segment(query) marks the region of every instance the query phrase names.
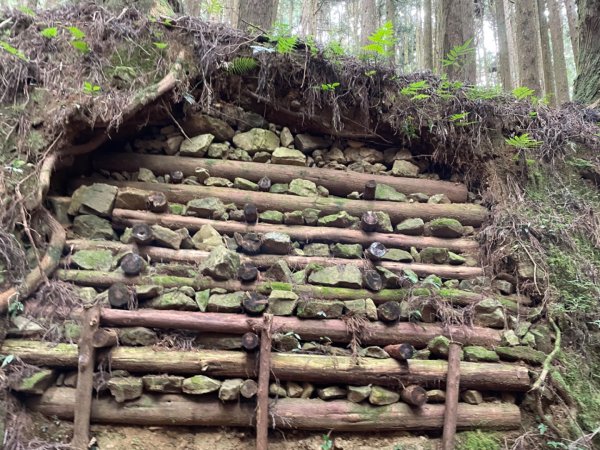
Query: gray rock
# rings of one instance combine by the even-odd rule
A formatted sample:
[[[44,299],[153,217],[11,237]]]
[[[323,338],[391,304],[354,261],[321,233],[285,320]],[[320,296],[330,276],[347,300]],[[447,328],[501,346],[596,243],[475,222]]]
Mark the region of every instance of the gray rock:
[[[253,160],[253,156],[252,158],[247,151],[240,149],[234,149],[229,151],[228,155],[228,159],[232,160],[249,162]]]
[[[289,254],[292,248],[290,236],[284,233],[276,232],[269,232],[262,236],[261,250],[266,253],[282,255]]]
[[[226,178],[218,177],[210,177],[205,180],[204,180],[203,184],[206,186],[213,187],[220,187],[229,188],[233,187],[233,183],[227,179]]]
[[[464,257],[453,252],[449,251],[448,254],[448,263],[452,265],[461,265],[465,263],[466,261],[465,257]]]
[[[318,219],[318,226],[326,226],[344,228],[349,228],[357,224],[360,220],[356,217],[352,216],[345,211],[342,211],[338,213],[325,216]]]
[[[502,333],[502,342],[504,345],[513,346],[511,347],[517,346],[521,343],[520,342],[519,338],[513,330],[507,330]]]
[[[234,180],[233,187],[237,188],[238,189],[250,191],[258,191],[258,184],[255,183],[243,178],[237,177]]]
[[[299,384],[295,382],[291,381],[287,381],[286,384],[286,389],[287,397],[290,398],[301,398],[304,388]]]
[[[239,397],[240,392],[240,388],[244,380],[237,378],[235,379],[228,379],[222,382],[219,391],[218,396],[221,401],[237,401]]]
[[[233,292],[235,293],[221,294],[216,294],[210,295],[207,306],[206,311],[209,312],[236,313],[240,312],[245,294],[244,292]]]
[[[434,195],[433,195],[428,199],[427,203],[432,204],[450,204],[451,202],[448,197],[444,194],[436,194]]]
[[[295,333],[289,332],[291,333],[275,333],[273,336],[273,345],[276,350],[282,352],[290,352],[299,350],[301,347],[299,339]]]
[[[349,162],[367,162],[371,164],[380,163],[384,161],[383,153],[377,150],[371,148],[365,147],[348,147],[343,152],[345,159]]]
[[[375,303],[370,299],[358,299],[354,300],[345,301],[344,304],[345,310],[355,315],[365,317],[375,322],[378,318],[377,313],[377,309]]]
[[[424,221],[420,218],[409,218],[411,219],[406,219],[397,225],[396,226],[396,232],[407,235],[422,235],[424,231]]]
[[[281,316],[292,316],[298,302],[298,295],[291,291],[273,290],[270,294],[268,299],[269,301],[269,305],[268,310],[270,314]]]
[[[347,386],[347,400],[354,403],[359,403],[365,400],[370,396],[372,388],[371,386]]]
[[[329,196],[329,192],[328,189],[322,186],[317,186],[317,189],[319,196],[323,197],[327,197]]]
[[[238,254],[229,250],[223,246],[220,246],[213,249],[206,260],[201,267],[201,272],[203,275],[207,275],[217,280],[222,280],[235,279],[240,265],[240,258]]]
[[[144,306],[160,310],[176,310],[195,311],[199,309],[194,299],[180,291],[170,291],[162,294],[152,299],[145,302]]]
[[[215,248],[223,244],[223,238],[216,229],[210,225],[206,224],[201,227],[194,235],[192,239],[193,244],[196,249],[206,251],[210,251]]]
[[[380,211],[375,211],[375,215],[378,219],[378,223],[375,231],[380,232],[387,233],[391,233],[394,231],[391,222],[389,215],[387,213]]]
[[[340,258],[353,259],[360,259],[363,255],[363,249],[362,245],[358,244],[344,244],[336,243],[331,247],[331,251],[334,257]]]
[[[402,193],[398,192],[392,187],[388,185],[384,184],[378,183],[375,190],[375,199],[378,200],[405,202],[407,201],[406,195]]]
[[[119,404],[128,400],[132,400],[141,397],[143,390],[142,378],[132,377],[113,377],[108,381],[107,386],[111,394]]]
[[[157,179],[154,173],[150,170],[146,168],[140,168],[137,175],[137,181],[144,182],[157,182]]]
[[[317,271],[314,271],[309,275],[308,282],[312,284],[339,287],[353,288],[360,289],[362,286],[362,275],[360,270],[357,266],[351,265],[341,265],[339,266],[330,266]]]
[[[224,121],[215,117],[205,114],[194,112],[186,118],[182,124],[182,127],[188,136],[195,136],[204,133],[211,133],[219,141],[228,141],[232,139],[234,135],[234,129]]]
[[[505,280],[497,279],[492,282],[492,287],[497,290],[501,293],[505,295],[509,295],[513,293],[514,292],[514,288],[513,284]]]
[[[306,166],[306,157],[301,151],[293,149],[283,147],[279,147],[274,150],[272,155],[271,162],[274,164],[281,164],[297,166]]]
[[[225,159],[228,155],[230,147],[226,144],[222,143],[212,143],[209,147],[207,153],[207,157],[215,159]]]
[[[293,283],[293,275],[286,261],[282,259],[280,259],[268,269],[265,274],[265,278],[272,280],[287,283]]]
[[[317,149],[321,149],[325,148],[329,146],[329,141],[321,137],[309,135],[310,134],[297,134],[294,140],[295,147],[301,151],[305,153],[310,152]]]
[[[222,383],[218,380],[213,379],[209,377],[201,375],[197,375],[190,378],[183,380],[182,385],[182,391],[187,394],[200,395],[209,393],[214,392],[220,389]]]
[[[288,192],[289,188],[289,184],[285,183],[273,183],[269,191],[271,193],[284,194]]]
[[[307,208],[302,211],[302,212],[305,224],[308,225],[317,225],[320,213],[320,211],[316,209],[312,208]]]
[[[429,228],[432,235],[437,237],[446,238],[457,238],[462,237],[463,233],[463,226],[458,220],[449,218],[440,218],[432,220],[429,224]]]
[[[179,233],[168,228],[157,225],[152,225],[151,228],[154,242],[159,245],[162,246],[178,250],[181,246],[181,243],[184,237]]]
[[[282,387],[279,383],[271,383],[269,387],[269,394],[274,397],[283,397],[283,398],[287,397],[287,393],[286,389]]]
[[[15,380],[9,380],[8,385],[12,390],[27,394],[41,395],[48,388],[53,385],[57,377],[57,373],[51,369],[37,369],[33,374],[16,378]]]
[[[430,197],[426,194],[422,193],[411,193],[413,194],[409,194],[408,198],[414,202],[421,203],[427,203]]]
[[[108,220],[92,215],[81,215],[74,218],[72,231],[78,236],[94,240],[113,240],[117,238],[116,234],[112,228],[111,224]]]
[[[427,403],[445,403],[446,398],[446,394],[444,390],[438,389],[434,389],[432,390],[428,390],[427,393]]]
[[[380,347],[376,346],[371,346],[364,348],[359,351],[359,356],[364,357],[368,357],[378,359],[385,359],[390,358],[389,354]]]
[[[402,160],[396,160],[393,165],[391,173],[395,176],[400,177],[410,177],[414,178],[418,175],[420,170],[418,166],[408,161]]]
[[[400,394],[380,386],[373,386],[369,397],[369,401],[371,404],[379,406],[388,405],[399,401],[400,397]]]
[[[143,327],[124,327],[118,329],[119,342],[123,345],[136,346],[150,346],[155,344],[158,339],[156,333],[151,329]]]
[[[79,213],[97,215],[107,217],[111,215],[115,202],[118,189],[117,187],[101,183],[97,183],[90,186],[81,186],[73,193],[68,213],[73,216]]]
[[[397,249],[389,249],[386,253],[381,259],[383,260],[399,262],[413,262],[413,258],[411,254],[405,250]]]
[[[92,270],[107,271],[111,270],[113,263],[113,258],[111,250],[79,250],[72,255],[71,259],[74,264],[78,267],[85,270]]]
[[[181,376],[163,375],[146,375],[142,377],[143,387],[146,391],[164,393],[180,393],[182,389],[182,383],[185,378]]]
[[[200,199],[194,199],[188,202],[186,208],[186,215],[190,216],[213,219],[217,220],[227,218],[225,206],[221,200],[213,197],[207,197]]]
[[[293,211],[291,212],[285,212],[283,215],[283,222],[287,225],[303,225],[304,223],[304,219],[302,211]]]
[[[448,262],[448,250],[444,248],[424,248],[420,253],[421,262],[425,264],[444,264]]]
[[[203,157],[213,141],[215,136],[212,134],[209,133],[196,136],[189,139],[185,139],[181,144],[180,149],[180,156]]]
[[[280,139],[274,132],[260,128],[254,128],[246,132],[237,134],[233,138],[233,142],[237,147],[246,151],[251,154],[261,151],[273,152],[280,144]]]
[[[297,305],[297,316],[301,318],[310,319],[325,319],[338,318],[342,316],[344,308],[344,302],[335,300],[333,301],[313,299],[308,300],[300,300]]]
[[[288,190],[288,194],[290,194],[305,197],[315,197],[319,196],[316,184],[312,181],[301,179],[295,179],[290,182]]]
[[[329,257],[330,253],[329,246],[323,243],[312,243],[310,244],[306,244],[303,249],[305,256],[322,257]]]
[[[274,224],[279,224],[283,222],[283,215],[284,214],[279,211],[273,210],[269,210],[259,213],[259,218],[260,222]]]
[[[194,178],[197,182],[202,183],[211,176],[207,169],[199,167],[197,168],[196,168],[194,172],[196,174],[192,177],[187,177],[187,179]],[[184,183],[185,185],[185,180]]]
[[[330,386],[317,390],[318,397],[323,400],[328,400],[341,399],[346,397],[347,393],[345,389],[338,386]]]

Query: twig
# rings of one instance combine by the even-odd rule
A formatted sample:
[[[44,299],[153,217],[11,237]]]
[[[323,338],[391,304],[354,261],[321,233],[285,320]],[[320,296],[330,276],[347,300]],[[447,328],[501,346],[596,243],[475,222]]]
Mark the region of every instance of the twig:
[[[553,327],[556,334],[555,346],[551,353],[547,356],[543,364],[543,369],[538,378],[530,390],[530,392],[537,391],[541,389],[542,385],[550,370],[552,361],[560,350],[561,340],[561,333],[560,329],[556,324],[552,318],[548,320]]]

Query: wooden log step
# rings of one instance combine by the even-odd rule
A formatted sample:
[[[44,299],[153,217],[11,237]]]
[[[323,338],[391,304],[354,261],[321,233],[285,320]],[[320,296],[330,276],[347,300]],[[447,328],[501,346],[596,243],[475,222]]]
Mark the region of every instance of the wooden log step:
[[[433,295],[428,288],[402,289],[385,289],[375,292],[364,289],[357,289],[321,286],[315,285],[300,285],[277,282],[266,282],[243,283],[237,280],[217,281],[209,277],[202,277],[192,278],[169,275],[156,274],[152,275],[128,276],[118,272],[108,272],[88,270],[71,270],[61,269],[56,271],[56,277],[61,280],[85,286],[108,289],[112,284],[121,283],[128,285],[158,285],[167,288],[189,286],[197,290],[221,288],[230,292],[241,291],[255,291],[265,295],[270,294],[272,290],[285,290],[292,291],[304,298],[315,298],[327,300],[350,300],[370,298],[377,304],[407,299],[411,296],[429,298]],[[481,294],[457,289],[443,288],[433,292],[437,298],[444,299],[457,306],[465,306],[478,303],[486,297]],[[494,296],[506,308],[526,315],[530,312],[529,308],[520,305],[515,301],[520,301],[523,297],[513,297]]]
[[[461,252],[475,252],[479,249],[479,245],[475,240],[466,238],[449,239],[421,236],[415,236],[387,233],[367,233],[363,231],[342,228],[264,224],[259,223],[251,225],[244,223],[232,221],[223,221],[168,214],[156,214],[148,212],[115,208],[112,215],[115,222],[127,226],[132,226],[138,223],[158,224],[172,229],[187,228],[193,231],[197,231],[204,225],[210,225],[221,234],[231,235],[236,232],[243,234],[252,232],[262,234],[269,232],[279,232],[287,234],[294,240],[308,242],[315,242],[358,243],[365,247],[375,242],[380,242],[388,248],[401,248],[408,249],[413,246],[420,249],[429,247],[446,248],[452,251]]]
[[[360,365],[350,356],[309,355],[292,353],[273,353],[271,357],[271,377],[285,381],[303,381],[326,384],[353,384],[360,380],[360,385],[370,383],[398,388],[403,385],[416,384],[425,387],[437,387],[445,385],[448,363],[443,360],[409,360],[401,363],[393,359],[360,358]],[[258,355],[245,352],[208,350],[188,351],[159,350],[148,347],[118,347],[112,349],[109,354],[112,369],[138,373],[198,374],[200,367],[205,376],[227,378],[256,378],[258,373]],[[463,362],[461,366],[461,388],[496,391],[526,391],[531,386],[527,367],[511,364]],[[4,354],[14,354],[27,363],[52,367],[76,367],[78,357],[76,344],[50,344],[45,342],[14,340],[9,339],[4,342],[1,348]]]
[[[318,399],[284,399],[272,403],[269,407],[271,426],[282,429],[324,430],[347,431],[380,431],[403,430],[428,431],[441,430],[443,421],[444,405],[425,405],[416,411],[402,402],[386,406],[376,407],[366,404],[355,404],[344,400],[326,401]],[[138,399],[119,404],[110,398],[97,398],[93,400],[91,418],[94,423],[152,426],[209,426],[252,427],[254,422],[255,402],[233,403],[224,403],[217,400],[199,400],[190,396],[172,394],[164,395],[145,394]],[[460,430],[475,429],[502,430],[519,428],[521,424],[521,414],[518,406],[506,403],[488,403],[480,405],[472,405],[460,403],[457,413],[457,425]],[[30,398],[27,404],[30,409],[50,417],[56,417],[62,420],[72,420],[74,406],[77,400],[73,389],[53,387],[40,396]]]
[[[176,171],[181,171],[185,177],[196,175],[196,168],[204,168],[214,177],[222,177],[232,180],[236,177],[241,177],[257,183],[264,176],[268,177],[272,183],[289,183],[292,179],[299,178],[311,181],[328,189],[331,194],[343,197],[354,191],[362,192],[370,181],[381,184],[385,184],[405,194],[422,193],[429,195],[444,194],[454,203],[466,203],[468,192],[466,186],[461,183],[415,178],[396,177],[384,175],[376,175],[322,168],[316,168],[226,160],[157,155],[124,153],[104,153],[95,157],[93,163],[95,169],[100,170],[136,172],[141,168],[147,168],[157,175],[163,175]]]
[[[139,247],[114,241],[76,240],[68,240],[65,247],[74,251],[83,250],[94,250],[107,249],[117,253],[132,251],[137,251],[141,256],[146,257],[155,262],[170,262],[201,263],[209,256],[209,252],[194,250],[175,250],[166,248],[150,246]],[[427,276],[433,274],[446,279],[471,279],[483,275],[483,270],[479,267],[474,267],[430,264],[412,263],[402,263],[386,261],[375,261],[374,265],[385,268],[401,276],[404,269],[410,269],[420,276]],[[364,261],[357,259],[348,259],[328,257],[318,257],[270,255],[264,254],[251,256],[245,255],[240,255],[241,263],[249,263],[262,270],[266,270],[279,261],[284,260],[291,269],[302,269],[312,263],[322,266],[345,265],[353,265],[364,266]]]
[[[217,198],[226,203],[232,203],[240,208],[249,203],[259,206],[261,211],[274,210],[285,212],[312,208],[320,210],[324,214],[335,214],[343,210],[354,216],[359,217],[365,212],[370,210],[386,212],[394,224],[406,219],[418,217],[428,221],[438,218],[453,218],[458,220],[464,225],[479,227],[488,216],[488,210],[480,205],[462,203],[448,204],[406,203],[387,201],[376,201],[354,200],[338,198],[308,197],[241,190],[233,188],[187,185],[177,185],[162,183],[152,183],[132,181],[118,181],[101,178],[83,178],[72,181],[72,188],[97,183],[104,183],[119,187],[130,187],[151,192],[163,192],[169,201],[173,202],[184,203],[194,199],[209,197]]]

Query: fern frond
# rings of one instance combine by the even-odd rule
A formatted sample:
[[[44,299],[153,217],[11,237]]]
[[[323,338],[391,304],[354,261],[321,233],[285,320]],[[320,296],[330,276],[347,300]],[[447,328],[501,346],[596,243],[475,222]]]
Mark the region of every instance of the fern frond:
[[[249,57],[237,57],[227,64],[226,69],[229,73],[241,76],[246,74],[250,72],[255,69],[258,65],[257,61],[253,58]]]

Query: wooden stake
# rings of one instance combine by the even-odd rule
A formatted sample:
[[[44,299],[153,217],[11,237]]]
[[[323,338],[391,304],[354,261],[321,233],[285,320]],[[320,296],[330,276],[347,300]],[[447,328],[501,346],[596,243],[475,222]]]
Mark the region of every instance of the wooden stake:
[[[90,438],[89,432],[93,389],[93,377],[95,362],[95,355],[96,351],[93,342],[93,337],[98,328],[100,320],[100,306],[94,306],[85,310],[82,320],[81,329],[81,335],[78,347],[78,373],[76,393],[77,397],[77,401],[74,412],[74,421],[72,445],[75,450],[84,450],[88,449]]]
[[[261,335],[259,363],[258,384],[256,422],[256,428],[257,432],[256,445],[257,450],[267,450],[268,446],[268,428],[269,424],[268,405],[268,398],[271,358],[271,331],[272,315],[265,315]]]
[[[377,182],[374,180],[370,180],[366,182],[364,186],[363,197],[364,200],[374,200],[375,198],[375,193],[377,185]]]
[[[455,446],[455,436],[457,424],[457,418],[460,382],[460,344],[453,342],[449,345],[448,366],[446,388],[446,397],[444,417],[443,435],[442,440],[442,450],[454,450]]]

